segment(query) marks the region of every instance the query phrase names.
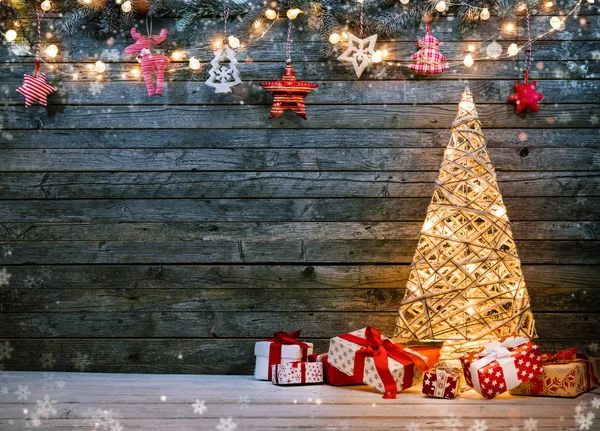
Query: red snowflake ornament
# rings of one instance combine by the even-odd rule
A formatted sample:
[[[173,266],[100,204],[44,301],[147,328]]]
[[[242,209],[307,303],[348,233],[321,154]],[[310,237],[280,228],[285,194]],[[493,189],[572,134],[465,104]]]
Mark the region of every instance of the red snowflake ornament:
[[[277,81],[261,82],[260,85],[267,91],[273,95],[273,102],[270,114],[270,119],[276,118],[288,110],[292,111],[302,118],[307,120],[307,116],[304,98],[314,89],[319,86],[317,84],[296,80],[295,74],[291,62],[287,62],[281,81]]]
[[[518,114],[526,110],[530,110],[537,113],[539,109],[538,104],[543,98],[543,94],[536,91],[536,81],[528,82],[527,75],[524,83],[515,82],[515,92],[507,100],[516,104],[516,113]]]
[[[57,90],[46,83],[46,77],[44,73],[42,73],[37,76],[31,76],[27,74],[24,74],[24,84],[15,90],[25,96],[25,106],[28,107],[34,104],[39,104],[47,107],[47,96]]]

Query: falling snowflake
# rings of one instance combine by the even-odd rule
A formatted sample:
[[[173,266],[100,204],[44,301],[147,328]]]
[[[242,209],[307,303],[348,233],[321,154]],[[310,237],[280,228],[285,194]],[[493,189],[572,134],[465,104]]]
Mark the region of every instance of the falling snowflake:
[[[600,60],[600,52],[599,50],[595,50],[591,52],[591,59],[596,60]]]
[[[240,406],[240,410],[243,410],[249,407],[251,401],[247,395],[243,396],[240,396],[239,399]]]
[[[119,50],[115,49],[103,49],[100,54],[99,57],[102,59],[110,61],[117,61],[121,60],[121,54]]]
[[[88,90],[91,95],[95,96],[101,94],[103,90],[103,85],[98,82],[92,82],[89,87]]]
[[[83,424],[97,430],[101,429],[111,431],[124,431],[122,426],[114,416],[118,413],[111,410],[104,410],[100,408],[93,408],[89,407],[83,416],[87,419],[83,419]]]
[[[193,409],[195,414],[203,415],[207,408],[205,405],[205,401],[204,400],[200,401],[198,398],[195,403],[192,404]]]
[[[2,253],[4,257],[11,257],[12,255],[12,249],[8,246],[4,245],[6,246],[2,246]],[[5,137],[3,133],[3,137]]]
[[[591,115],[590,118],[590,122],[592,125],[596,125],[600,121],[598,116],[596,115]]]
[[[444,419],[444,424],[447,431],[457,431],[462,430],[463,425],[459,417],[453,416],[455,415],[450,415],[449,417]]]
[[[595,416],[596,415],[592,412],[588,412],[587,414],[581,414],[576,416],[575,419],[576,423],[579,427],[579,430],[590,430],[594,420]]]
[[[600,398],[597,397],[593,399],[592,398],[591,405],[594,409],[596,409],[600,408]]]
[[[35,412],[26,418],[25,423],[25,427],[28,428],[36,428],[40,427],[41,423],[41,421],[39,417],[38,412]]]
[[[408,431],[420,431],[420,424],[419,424],[415,422],[411,422],[410,424],[405,427]]]
[[[9,342],[3,342],[5,343],[0,342],[0,362],[4,359],[9,359],[12,357],[12,353],[15,349],[11,347]],[[1,272],[0,272],[1,275],[3,273]]]
[[[30,275],[29,275],[24,278],[24,286],[27,288],[40,288],[43,284],[43,280],[40,278],[35,277]]]
[[[54,357],[53,353],[45,353],[41,355],[40,360],[40,361],[42,368],[51,368],[55,365],[56,361]]]
[[[79,352],[77,352],[75,357],[73,361],[75,368],[79,371],[84,371],[90,366],[91,362],[89,359],[87,354],[83,354]]]
[[[221,431],[233,431],[237,428],[237,424],[233,421],[232,417],[227,417],[229,418],[221,418],[219,419],[219,423],[216,427],[216,430]]]
[[[29,390],[27,385],[23,386],[19,385],[17,390],[13,392],[17,395],[17,400],[23,400],[27,401],[28,400],[28,396],[32,394]]]
[[[42,400],[36,400],[38,407],[38,411],[37,409],[38,416],[43,417],[52,417],[58,414],[57,410],[55,406],[57,402],[56,400],[51,400],[49,395],[47,393]]]
[[[575,408],[575,414],[578,415],[582,414],[584,409],[586,408],[586,403],[582,401],[583,402],[578,403],[578,404]]]
[[[0,393],[4,394],[8,394],[9,392],[9,391],[8,387],[5,386],[0,389]]]
[[[474,424],[469,428],[469,431],[487,431],[488,429],[488,427],[485,420],[480,420],[482,421],[476,420]]]
[[[11,277],[11,274],[7,272],[6,268],[3,268],[0,272],[0,286],[5,285],[9,285],[9,281]]]
[[[524,431],[537,431],[537,423],[538,421],[532,418],[530,418],[524,422]]]
[[[589,344],[588,348],[592,353],[596,353],[599,349],[599,344],[595,342],[593,342]]]

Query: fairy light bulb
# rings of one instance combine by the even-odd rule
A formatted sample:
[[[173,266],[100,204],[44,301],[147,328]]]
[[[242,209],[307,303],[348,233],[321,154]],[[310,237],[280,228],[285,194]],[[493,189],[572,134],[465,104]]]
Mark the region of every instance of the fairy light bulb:
[[[141,72],[139,67],[135,67],[130,70],[130,73],[133,78],[138,78],[141,76]]]
[[[555,16],[550,19],[550,23],[553,29],[559,29],[561,26],[562,22],[560,18],[556,16]]]
[[[256,30],[259,30],[261,28],[262,24],[260,20],[256,20],[253,24],[253,28]]]
[[[193,57],[192,56],[189,60],[189,65],[190,69],[195,70],[196,70],[200,69],[201,65],[199,60],[197,58]]]
[[[40,6],[43,11],[48,11],[50,10],[52,6],[50,1],[48,0],[44,0],[41,4]]]
[[[483,8],[480,14],[480,19],[483,20],[488,20],[490,17],[490,13],[488,8]]]
[[[510,44],[507,50],[508,55],[511,56],[517,55],[519,51],[517,44],[513,43],[511,44]]]
[[[371,61],[374,63],[378,63],[382,62],[383,58],[383,54],[380,50],[376,50],[373,54],[371,58]]]
[[[277,13],[275,10],[271,9],[267,9],[265,12],[265,17],[270,20],[275,20],[277,17]]]
[[[56,56],[58,53],[58,48],[56,45],[52,44],[45,49],[46,56],[47,55],[52,58],[56,57]]]
[[[471,44],[467,47],[468,52],[474,52],[476,48],[475,45]]]
[[[474,62],[474,60],[471,54],[467,54],[464,59],[463,62],[466,67],[470,67],[473,66]]]
[[[17,32],[15,30],[11,29],[7,31],[6,30],[5,36],[4,34],[6,40],[9,41],[13,41],[15,40],[17,36]]]
[[[126,1],[122,3],[121,8],[123,12],[127,13],[131,12],[132,8],[132,4],[130,0],[126,0]]]
[[[438,12],[443,12],[446,10],[447,6],[446,1],[442,0],[437,3],[435,7]]]
[[[103,62],[99,60],[95,62],[94,66],[94,70],[99,73],[101,73],[105,72],[106,68],[106,64]]]
[[[508,32],[513,32],[515,30],[515,26],[514,23],[510,22],[505,25],[505,30]]]
[[[240,46],[240,42],[239,39],[234,36],[229,36],[228,39],[228,43],[230,47],[234,49],[239,47]]]
[[[553,2],[552,1],[548,1],[545,3],[545,7],[547,8],[551,8],[553,6]]]
[[[171,56],[174,61],[179,61],[183,60],[184,56],[185,56],[183,52],[178,50],[176,50],[171,53]]]
[[[295,19],[301,12],[301,10],[297,8],[292,8],[294,9],[289,9],[286,13],[287,17],[291,20]]]
[[[341,37],[339,33],[332,33],[329,37],[329,42],[332,44],[337,44],[340,40]]]
[[[411,1],[409,0],[400,0],[401,4],[404,4],[405,5],[409,3]]]
[[[122,4],[123,0],[115,0],[115,4],[120,5]]]

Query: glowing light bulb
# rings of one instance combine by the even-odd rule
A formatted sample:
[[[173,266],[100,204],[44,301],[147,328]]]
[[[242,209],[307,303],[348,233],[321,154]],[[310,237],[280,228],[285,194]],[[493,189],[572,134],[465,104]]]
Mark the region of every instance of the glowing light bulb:
[[[491,211],[495,216],[500,217],[504,216],[506,214],[506,210],[505,208],[496,206],[491,209]]]
[[[505,25],[505,29],[507,32],[511,32],[515,30],[515,26],[514,23],[510,22]]]
[[[228,43],[230,47],[234,49],[239,47],[240,46],[240,42],[239,39],[234,36],[229,36],[228,39]]]
[[[259,29],[261,28],[262,24],[260,20],[256,20],[253,24],[254,29],[258,30]]]
[[[141,72],[139,68],[137,67],[133,67],[130,72],[131,76],[135,78],[139,78],[141,76]]]
[[[588,3],[592,4],[596,1],[594,0],[586,0],[588,1]]]
[[[384,58],[388,56],[389,54],[388,50],[385,49],[381,51]]]
[[[380,50],[376,50],[378,51],[375,51],[371,58],[371,61],[374,63],[378,63],[382,62],[383,58],[383,55],[381,51]]]
[[[340,34],[338,33],[332,33],[329,37],[329,42],[332,44],[337,44],[340,40]]]
[[[490,13],[488,8],[483,8],[480,14],[480,19],[483,20],[488,20],[490,17]]]
[[[101,73],[105,72],[106,68],[106,64],[103,62],[99,60],[95,62],[94,66],[94,70],[99,73]]]
[[[196,70],[200,69],[201,65],[199,60],[197,58],[193,57],[192,56],[189,60],[189,66],[192,70]]]
[[[509,56],[513,56],[518,54],[519,50],[517,44],[513,43],[508,47],[507,51]]]
[[[17,36],[17,32],[15,30],[11,29],[5,33],[5,39],[8,41],[13,41],[15,40]]]
[[[446,2],[443,0],[437,3],[435,7],[438,12],[443,12],[446,10],[447,6]]]
[[[296,18],[301,11],[300,9],[294,8],[293,9],[289,9],[286,14],[289,19],[292,20]]]
[[[132,4],[130,0],[126,0],[126,1],[122,3],[121,8],[123,12],[127,13],[131,12],[132,8]]]
[[[115,0],[115,4],[119,5],[123,3],[121,2],[124,0]]]
[[[560,18],[556,16],[555,16],[551,18],[550,21],[551,26],[555,29],[559,29],[561,26],[562,22]]]
[[[467,50],[470,52],[474,52],[476,48],[475,45],[471,44],[469,44]]]
[[[470,67],[473,66],[474,62],[474,60],[471,54],[467,54],[464,59],[463,62],[466,67]]]
[[[40,6],[43,11],[47,11],[51,9],[52,6],[50,1],[48,0],[44,0],[41,4]]]
[[[217,40],[213,43],[213,47],[217,49],[220,48],[223,42],[221,40]]]
[[[491,58],[496,59],[500,57],[503,49],[501,45],[495,41],[493,41],[488,46],[486,50],[487,55]]]
[[[173,51],[171,55],[172,59],[176,61],[182,61],[185,56],[185,55],[182,51],[176,50],[177,51]]]
[[[411,1],[409,0],[400,0],[401,4],[404,4],[405,5],[409,3]]]
[[[58,48],[56,45],[52,44],[45,49],[45,53],[50,57],[53,58],[58,54]]]
[[[265,17],[270,20],[273,20],[277,18],[277,13],[275,10],[271,9],[267,9],[265,12]]]
[[[553,2],[552,1],[548,1],[545,3],[545,7],[547,8],[551,8],[553,6]]]

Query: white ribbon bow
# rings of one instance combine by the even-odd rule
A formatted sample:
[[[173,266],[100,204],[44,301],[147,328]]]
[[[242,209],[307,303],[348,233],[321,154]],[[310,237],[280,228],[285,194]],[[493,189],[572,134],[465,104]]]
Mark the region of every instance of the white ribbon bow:
[[[478,393],[482,393],[478,370],[494,361],[498,361],[503,372],[506,384],[506,391],[519,385],[521,382],[518,378],[518,372],[514,360],[511,356],[509,349],[528,343],[529,339],[522,337],[510,337],[502,342],[498,341],[494,341],[485,346],[484,350],[479,353],[480,359],[470,364],[469,370],[470,370],[473,387]]]

